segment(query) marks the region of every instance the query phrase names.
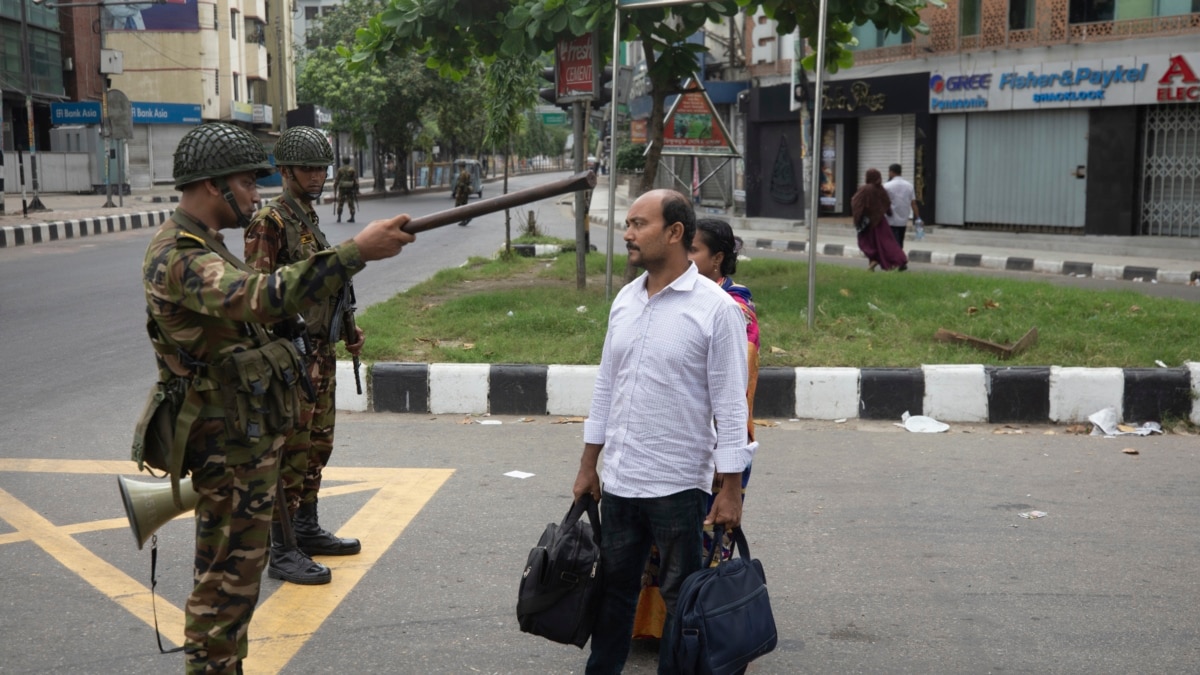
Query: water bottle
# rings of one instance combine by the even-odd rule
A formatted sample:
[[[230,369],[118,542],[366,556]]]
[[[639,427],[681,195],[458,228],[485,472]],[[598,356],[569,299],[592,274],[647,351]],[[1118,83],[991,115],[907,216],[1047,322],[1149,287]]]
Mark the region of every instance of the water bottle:
[[[916,218],[914,222],[915,230],[915,240],[922,240],[924,237],[924,226],[923,222],[920,218]]]

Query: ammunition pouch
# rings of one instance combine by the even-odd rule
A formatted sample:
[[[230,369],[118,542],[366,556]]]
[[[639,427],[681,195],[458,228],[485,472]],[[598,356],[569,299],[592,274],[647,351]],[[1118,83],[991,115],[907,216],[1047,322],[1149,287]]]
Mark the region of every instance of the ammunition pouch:
[[[286,433],[292,430],[299,419],[300,409],[298,391],[305,367],[295,347],[285,339],[275,339],[260,347],[236,352],[214,369],[225,411],[226,432],[228,437],[249,444],[255,444],[264,436]]]
[[[192,426],[199,417],[202,406],[200,395],[192,386],[188,378],[178,377],[166,382],[158,382],[152,389],[135,428],[131,459],[137,463],[139,471],[148,470],[153,475],[154,469],[170,476],[176,505],[182,510],[179,482],[186,474],[185,462],[187,443]]]

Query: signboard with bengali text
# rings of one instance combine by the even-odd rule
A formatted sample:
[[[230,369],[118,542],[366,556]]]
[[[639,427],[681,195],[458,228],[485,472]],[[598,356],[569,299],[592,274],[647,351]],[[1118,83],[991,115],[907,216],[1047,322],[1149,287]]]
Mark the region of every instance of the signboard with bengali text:
[[[684,92],[673,103],[664,121],[662,155],[711,155],[736,157],[740,156],[732,146],[728,132],[707,94],[696,79],[692,78],[683,86]]]

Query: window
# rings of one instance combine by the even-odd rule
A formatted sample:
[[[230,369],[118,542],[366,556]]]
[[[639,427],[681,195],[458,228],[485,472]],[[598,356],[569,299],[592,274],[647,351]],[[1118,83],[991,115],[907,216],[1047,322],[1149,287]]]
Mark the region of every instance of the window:
[[[961,4],[960,23],[960,36],[972,36],[980,34],[981,0],[963,0]]]
[[[238,36],[238,12],[235,10],[231,10],[230,15],[230,29],[231,33],[230,38],[236,40]]]
[[[239,82],[240,76],[236,73],[232,73],[232,97],[233,101],[240,101],[240,89]]]
[[[869,22],[860,26],[852,27],[852,34],[858,39],[858,45],[853,49],[864,50],[896,46],[911,43],[911,35],[903,29],[897,33],[893,33],[877,28],[873,23]]]
[[[1079,23],[1146,18],[1194,13],[1200,13],[1200,0],[1069,0],[1069,19],[1071,23]]]
[[[1035,0],[1010,0],[1009,5],[1009,30],[1019,30],[1033,28],[1035,24]]]

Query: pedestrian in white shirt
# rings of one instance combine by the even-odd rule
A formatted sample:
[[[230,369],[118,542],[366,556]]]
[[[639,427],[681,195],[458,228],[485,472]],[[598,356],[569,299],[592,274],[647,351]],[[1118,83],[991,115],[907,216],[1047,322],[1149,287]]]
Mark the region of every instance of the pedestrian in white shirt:
[[[757,445],[747,438],[745,320],[735,301],[718,285],[700,274],[687,255],[696,230],[694,208],[685,196],[672,190],[654,190],[639,197],[628,209],[624,238],[631,264],[646,271],[622,289],[613,302],[590,411],[584,427],[585,445],[573,491],[576,500],[588,493],[599,502],[604,534],[601,554],[605,564],[605,592],[591,642],[587,674],[620,673],[628,655],[641,577],[652,543],[657,544],[661,555],[660,587],[668,612],[660,645],[659,672],[676,672],[671,636],[675,605],[683,579],[701,567],[702,531],[706,523],[738,527],[742,514],[741,489],[719,490],[709,512],[705,512],[715,470],[724,485],[741,486],[741,473],[750,463]],[[602,450],[604,457],[602,474],[596,469]]]
[[[901,165],[894,163],[889,166],[888,172],[889,180],[882,185],[890,197],[892,212],[888,217],[889,224],[901,248],[903,248],[908,218],[913,217],[915,225],[921,221],[913,185],[901,176]]]

